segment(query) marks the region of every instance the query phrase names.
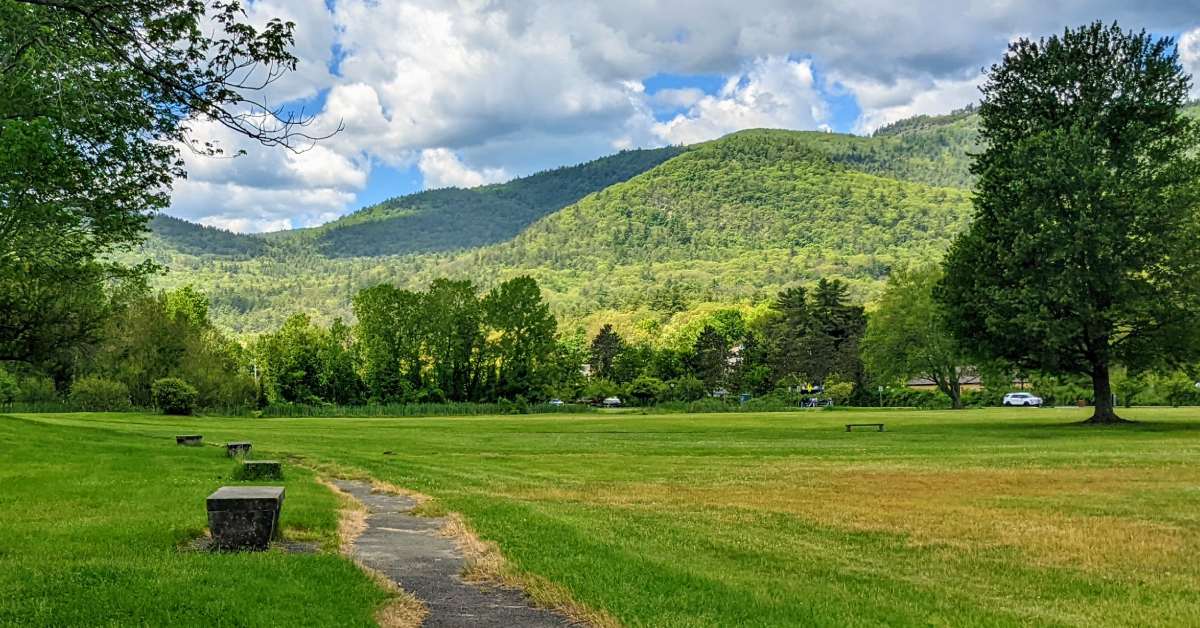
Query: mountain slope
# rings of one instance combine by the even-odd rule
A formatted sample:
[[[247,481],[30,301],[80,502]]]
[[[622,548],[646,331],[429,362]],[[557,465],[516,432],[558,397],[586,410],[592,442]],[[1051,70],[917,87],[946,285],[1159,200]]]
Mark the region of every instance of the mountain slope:
[[[680,146],[656,149],[630,150],[575,166],[558,168],[507,182],[468,189],[450,188],[427,191],[388,200],[317,228],[296,233],[299,239],[312,238],[320,252],[327,257],[357,257],[439,252],[473,248],[510,239],[534,221],[574,202],[587,195],[646,171],[682,152]]]
[[[967,112],[883,129],[873,137],[769,130],[746,131],[684,150],[632,151],[582,166],[473,190],[441,190],[400,198],[363,210],[324,227],[249,238],[266,244],[265,252],[233,257],[150,247],[173,272],[161,281],[166,286],[193,283],[210,292],[217,322],[242,333],[272,328],[293,312],[306,311],[322,322],[350,315],[349,300],[357,289],[384,281],[417,288],[437,277],[466,277],[485,285],[520,273],[536,276],[560,317],[586,327],[603,317],[632,333],[652,338],[696,312],[710,311],[720,303],[762,303],[784,286],[830,276],[848,280],[860,298],[870,298],[893,265],[936,260],[969,216],[967,157],[975,142],[975,116]],[[627,178],[570,203],[565,201],[620,177]]]
[[[596,193],[538,223],[507,244],[495,247],[480,256],[483,263],[500,267],[524,267],[546,264],[559,268],[587,269],[599,263],[630,264],[683,260],[721,260],[739,252],[773,249],[811,250],[840,255],[876,255],[901,250],[912,253],[930,251],[924,245],[931,242],[938,251],[948,234],[961,228],[968,209],[968,196],[961,190],[883,176],[887,169],[905,171],[903,160],[893,160],[894,168],[867,167],[882,174],[863,172],[844,149],[873,144],[845,136],[806,132],[754,130],[740,132],[702,145],[638,177]]]
[[[197,224],[162,214],[153,216],[149,224],[151,235],[147,244],[164,252],[176,252],[189,255],[240,258],[254,257],[266,253],[268,248],[267,243],[253,236],[235,233],[221,229]]]

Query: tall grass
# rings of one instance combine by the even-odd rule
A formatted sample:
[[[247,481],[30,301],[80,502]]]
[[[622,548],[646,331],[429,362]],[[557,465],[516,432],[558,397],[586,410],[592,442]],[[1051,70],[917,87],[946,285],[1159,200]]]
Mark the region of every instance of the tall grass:
[[[235,414],[239,416],[257,416],[275,418],[317,417],[324,418],[347,417],[351,418],[366,417],[476,416],[485,415],[548,414],[554,413],[575,414],[593,411],[589,406],[569,404],[558,406],[547,404],[526,404],[502,401],[497,403],[419,403],[397,404],[343,405],[330,404],[326,405],[275,404],[257,412],[246,410]]]

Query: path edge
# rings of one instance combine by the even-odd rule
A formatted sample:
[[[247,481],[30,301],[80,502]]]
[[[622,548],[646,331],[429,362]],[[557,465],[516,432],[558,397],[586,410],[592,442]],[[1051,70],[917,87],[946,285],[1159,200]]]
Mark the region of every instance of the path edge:
[[[338,552],[352,562],[381,588],[391,593],[391,597],[374,614],[375,621],[382,628],[420,628],[429,612],[425,604],[414,595],[404,590],[396,583],[381,572],[368,566],[356,558],[353,553],[354,542],[366,531],[367,508],[355,498],[338,487],[331,481],[324,477],[318,475],[315,480],[328,489],[339,499],[338,520]]]
[[[538,607],[554,611],[562,615],[575,625],[593,628],[622,628],[622,624],[610,614],[578,602],[565,587],[540,576],[519,570],[504,556],[495,542],[482,540],[460,513],[446,510],[436,498],[359,473],[348,474],[338,473],[335,478],[367,482],[377,492],[409,497],[417,504],[412,511],[413,516],[444,518],[445,522],[438,533],[453,541],[463,555],[465,567],[461,577],[469,583],[498,586],[520,590]],[[329,478],[318,476],[319,481],[342,497],[351,501],[356,509],[365,511],[365,507],[355,498],[336,487]],[[398,585],[381,573],[374,572],[377,577],[383,578],[393,591],[400,590]],[[410,597],[424,608],[419,599],[405,593]],[[360,565],[369,573],[373,572],[370,568]],[[354,545],[351,539],[347,545]]]

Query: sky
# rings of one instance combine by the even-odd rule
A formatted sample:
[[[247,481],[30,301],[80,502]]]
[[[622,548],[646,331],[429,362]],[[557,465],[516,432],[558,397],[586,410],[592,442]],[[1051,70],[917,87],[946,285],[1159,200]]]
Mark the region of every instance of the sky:
[[[312,115],[312,134],[343,127],[341,132],[301,152],[259,146],[209,122],[196,122],[192,137],[216,143],[236,158],[208,158],[186,153],[188,177],[175,183],[170,215],[239,232],[271,231],[317,225],[389,198],[426,189],[483,185],[600,157],[622,149],[702,142],[742,129],[762,127],[864,134],[912,115],[945,113],[976,101],[983,70],[1000,59],[1008,42],[1020,37],[1040,37],[1099,19],[1177,39],[1184,68],[1200,77],[1200,0],[856,0],[330,0],[259,0],[247,3],[250,21],[260,24],[275,16],[295,23],[298,68],[260,95],[267,103]]]

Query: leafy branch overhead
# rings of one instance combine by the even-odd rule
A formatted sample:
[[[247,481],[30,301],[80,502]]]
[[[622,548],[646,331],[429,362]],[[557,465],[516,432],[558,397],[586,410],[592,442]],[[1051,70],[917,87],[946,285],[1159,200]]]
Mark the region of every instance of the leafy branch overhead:
[[[168,206],[173,180],[187,176],[180,151],[185,146],[210,157],[224,153],[222,147],[191,136],[197,121],[212,121],[264,145],[302,151],[326,135],[306,131],[314,118],[270,105],[270,87],[295,67],[293,24],[274,19],[259,28],[250,25],[240,2],[221,0],[136,0],[125,2],[87,2],[80,0],[0,0],[0,359],[47,361],[45,346],[56,346],[55,335],[84,340],[94,333],[109,305],[105,285],[115,280],[136,280],[154,269],[153,264],[116,263],[112,254],[130,250],[142,239],[149,215]]]

